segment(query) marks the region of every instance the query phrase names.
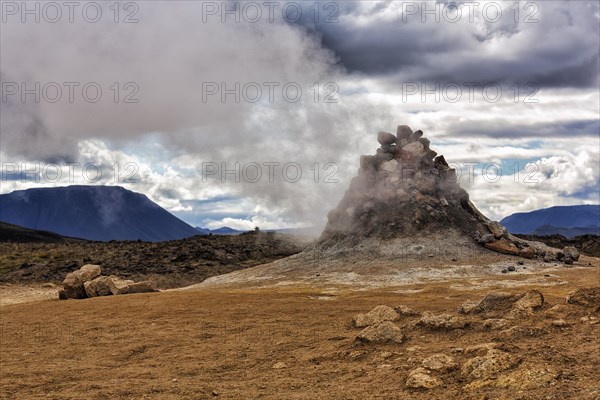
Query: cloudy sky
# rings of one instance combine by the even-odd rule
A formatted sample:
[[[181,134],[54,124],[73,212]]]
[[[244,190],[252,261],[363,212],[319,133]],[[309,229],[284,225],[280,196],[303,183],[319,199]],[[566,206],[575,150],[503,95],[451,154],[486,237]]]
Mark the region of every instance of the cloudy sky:
[[[357,170],[359,155],[375,153],[377,131],[393,131],[401,123],[424,131],[434,149],[461,170],[461,182],[478,208],[494,220],[515,212],[566,204],[600,204],[599,1],[539,1],[417,2],[395,1],[334,2],[235,2],[151,1],[108,3],[76,2],[71,8],[58,3],[1,1],[0,74],[2,85],[0,152],[2,167],[1,193],[24,188],[73,184],[120,185],[145,194],[192,225],[208,227],[273,228],[324,225],[327,212],[337,204]]]

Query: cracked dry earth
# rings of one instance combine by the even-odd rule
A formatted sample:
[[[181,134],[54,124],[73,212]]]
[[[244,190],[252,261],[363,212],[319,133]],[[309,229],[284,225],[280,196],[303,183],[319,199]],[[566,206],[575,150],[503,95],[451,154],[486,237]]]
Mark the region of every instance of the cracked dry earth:
[[[600,400],[600,311],[593,295],[589,304],[568,304],[565,297],[577,288],[600,286],[599,259],[585,258],[579,267],[556,269],[548,280],[556,284],[541,285],[527,284],[516,287],[501,284],[505,280],[531,279],[531,275],[497,275],[495,287],[486,275],[486,285],[460,285],[461,279],[355,290],[351,287],[293,285],[252,288],[199,287],[193,289],[65,301],[51,300],[1,306],[0,393],[1,399],[399,399],[561,399]],[[363,316],[378,306],[372,315]]]

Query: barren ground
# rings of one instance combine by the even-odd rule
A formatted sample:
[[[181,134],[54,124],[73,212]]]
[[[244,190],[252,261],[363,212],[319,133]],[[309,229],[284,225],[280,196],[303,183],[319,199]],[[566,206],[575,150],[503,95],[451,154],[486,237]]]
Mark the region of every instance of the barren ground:
[[[551,306],[565,304],[565,295],[577,287],[599,286],[600,282],[600,264],[598,259],[583,257],[574,269],[558,266],[553,269],[529,267],[533,272],[500,274],[478,278],[450,277],[426,282],[374,287],[287,285],[262,288],[241,288],[205,287],[156,293],[64,301],[46,300],[1,306],[0,391],[2,399],[227,399],[564,399],[600,400],[600,384],[597,378],[600,367],[600,313],[589,308],[571,305],[550,311]],[[418,310],[452,314],[470,323],[468,328],[443,331],[429,330],[415,325],[415,317],[404,317],[396,323],[408,337],[403,344],[364,344],[354,341],[360,330],[351,325],[353,315],[367,312],[380,303],[391,306],[408,305]],[[459,365],[486,352],[469,347],[490,342],[517,359],[517,363],[481,386],[461,375],[460,369],[436,375],[444,382],[443,386],[426,391],[406,388],[407,372],[421,365],[423,358],[440,352],[454,357]],[[456,310],[466,299],[477,300],[495,289],[516,293],[538,288],[543,293],[546,305],[534,315],[508,319],[508,329],[485,328],[481,315],[460,316]],[[526,384],[511,384],[509,377],[518,376],[543,376],[541,380]],[[1,291],[6,302],[18,291],[28,290],[18,286],[4,286]],[[559,318],[568,324],[561,327],[551,324]],[[56,289],[35,286],[43,292]],[[490,317],[507,318],[502,314]]]

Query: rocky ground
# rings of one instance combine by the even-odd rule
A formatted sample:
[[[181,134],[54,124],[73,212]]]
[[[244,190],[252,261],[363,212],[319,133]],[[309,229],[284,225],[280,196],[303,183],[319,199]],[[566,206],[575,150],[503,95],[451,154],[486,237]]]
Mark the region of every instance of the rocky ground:
[[[232,236],[199,236],[183,240],[155,243],[130,241],[118,242],[19,243],[0,243],[0,284],[15,284],[60,283],[68,273],[73,271],[85,264],[99,264],[106,275],[116,275],[123,278],[138,281],[150,279],[156,282],[159,288],[179,287],[203,281],[208,277],[265,263],[297,253],[303,249],[308,241],[304,238],[283,234],[251,232],[247,234]]]
[[[574,246],[582,253],[591,256],[600,257],[600,236],[588,234],[589,235],[582,235],[571,238],[567,238],[558,234],[544,236],[530,235],[519,235],[521,234],[515,235],[526,240],[542,242],[549,246],[561,249],[567,246]]]
[[[600,367],[600,302],[598,291],[565,299],[580,287],[600,286],[600,260],[584,257],[572,267],[559,266],[541,269],[527,263],[532,274],[515,272],[479,277],[450,277],[377,287],[326,285],[320,288],[300,284],[251,289],[212,287],[62,301],[54,300],[1,307],[0,399],[95,399],[118,398],[147,399],[427,399],[557,399],[597,400],[600,396],[597,372]]]

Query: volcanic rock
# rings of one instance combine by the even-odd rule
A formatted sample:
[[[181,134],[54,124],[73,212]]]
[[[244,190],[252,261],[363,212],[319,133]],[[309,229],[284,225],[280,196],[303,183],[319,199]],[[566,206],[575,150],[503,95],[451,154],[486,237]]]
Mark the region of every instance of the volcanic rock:
[[[417,316],[421,316],[421,312],[410,307],[405,305],[400,305],[394,309],[400,316],[406,317]]]
[[[151,281],[134,282],[133,280],[124,280],[112,275],[110,276],[101,276],[101,268],[97,265],[85,265],[78,270],[68,274],[63,282],[63,289],[59,290],[59,299],[81,299],[102,296],[123,294],[153,292],[158,291],[155,282]]]
[[[128,294],[139,293],[154,292],[158,291],[156,288],[156,283],[152,281],[147,281],[135,282],[131,280],[123,280],[115,277],[111,277],[114,283],[114,291],[112,291],[113,296],[114,295]]]
[[[506,235],[507,233],[507,229],[500,224],[500,223],[496,221],[492,221],[487,224],[488,228],[495,238],[500,238]]]
[[[443,385],[443,382],[438,378],[430,375],[430,373],[427,369],[419,367],[411,371],[406,382],[406,386],[410,388],[421,389],[431,389]]]
[[[542,307],[544,303],[544,298],[542,294],[537,290],[531,290],[523,295],[519,300],[515,302],[512,308],[513,313],[531,313],[536,310]]]
[[[522,296],[503,292],[490,292],[480,301],[479,305],[479,309],[486,312],[504,310],[511,308],[515,302],[519,300]]]
[[[412,129],[406,125],[399,125],[397,128],[397,138],[398,142],[403,139],[406,139],[412,135],[413,133]]]
[[[430,370],[435,371],[448,372],[458,368],[458,366],[453,357],[449,356],[445,354],[435,354],[422,361],[422,366]]]
[[[564,255],[565,259],[569,258],[574,261],[575,261],[579,260],[580,254],[578,250],[573,246],[567,246],[563,248],[562,252]]]
[[[361,331],[357,337],[357,340],[361,342],[372,343],[383,343],[390,342],[399,344],[403,342],[404,339],[404,335],[398,326],[389,321],[385,321],[377,325],[370,326]]]
[[[468,324],[457,317],[447,314],[434,315],[433,313],[425,312],[422,317],[417,323],[417,325],[427,328],[431,330],[449,330],[465,328]]]
[[[353,320],[354,326],[359,328],[378,324],[385,321],[395,321],[399,319],[399,314],[395,310],[388,306],[384,305],[379,305],[369,312],[365,314],[359,314],[355,316]]]
[[[515,244],[506,239],[502,238],[502,239],[492,242],[488,242],[484,244],[486,248],[493,250],[500,253],[515,255],[519,255],[520,250]]]
[[[495,381],[495,386],[521,391],[536,389],[547,386],[553,382],[559,374],[550,366],[534,364],[528,364],[520,367],[516,370],[501,376]]]
[[[580,288],[576,290],[569,293],[566,299],[569,304],[577,305],[587,307],[600,307],[600,287],[590,287],[586,288]]]
[[[379,132],[378,137],[378,142],[382,145],[388,145],[395,144],[397,139],[396,140],[396,136],[390,133],[384,132]]]
[[[83,266],[78,270],[70,273],[66,276],[63,282],[63,295],[65,299],[82,299],[87,297],[86,292],[84,287],[84,283],[93,279],[101,274],[101,268],[97,265],[88,264]]]
[[[99,276],[92,280],[84,283],[84,286],[87,297],[92,297],[112,295],[116,288],[115,284],[111,278],[106,276]]]
[[[510,354],[496,349],[491,349],[483,356],[477,356],[465,362],[461,369],[461,374],[464,378],[471,379],[485,379],[493,377],[498,373],[513,367],[518,361],[518,359]]]

